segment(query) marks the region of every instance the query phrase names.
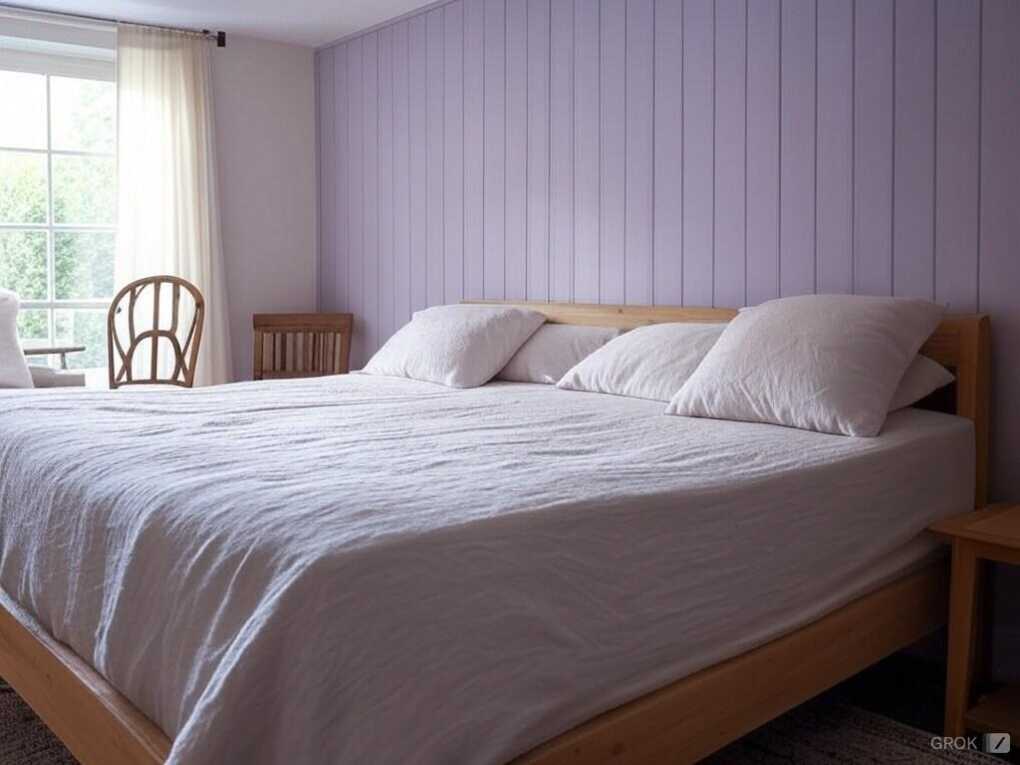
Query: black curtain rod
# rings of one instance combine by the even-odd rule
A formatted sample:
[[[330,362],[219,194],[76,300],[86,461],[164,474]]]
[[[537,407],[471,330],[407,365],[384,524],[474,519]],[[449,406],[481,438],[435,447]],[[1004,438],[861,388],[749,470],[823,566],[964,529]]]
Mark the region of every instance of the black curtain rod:
[[[209,39],[215,39],[217,47],[222,48],[226,47],[226,33],[222,31],[213,32],[207,29],[201,30],[157,24],[150,24],[123,20],[99,16],[27,7],[6,3],[0,3],[0,9],[4,8],[29,13],[45,14],[92,21],[115,24],[126,24],[195,34],[199,34]]]

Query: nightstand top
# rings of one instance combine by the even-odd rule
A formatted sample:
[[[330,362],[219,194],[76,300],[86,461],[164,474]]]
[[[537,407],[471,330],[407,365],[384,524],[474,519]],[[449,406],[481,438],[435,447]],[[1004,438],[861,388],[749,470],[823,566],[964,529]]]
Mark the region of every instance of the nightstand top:
[[[1020,504],[1003,503],[944,519],[936,522],[929,526],[929,530],[952,539],[961,539],[979,542],[1020,551]]]

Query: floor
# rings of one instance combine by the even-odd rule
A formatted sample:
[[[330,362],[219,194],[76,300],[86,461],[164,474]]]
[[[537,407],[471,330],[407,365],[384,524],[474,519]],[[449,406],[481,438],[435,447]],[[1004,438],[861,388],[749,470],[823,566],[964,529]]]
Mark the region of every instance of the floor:
[[[886,659],[836,687],[830,693],[851,704],[936,735],[942,735],[945,685],[945,667],[942,661],[903,652]],[[1020,764],[1020,741],[1016,741],[1011,755],[998,757],[1004,762]],[[934,651],[942,650],[936,638]]]

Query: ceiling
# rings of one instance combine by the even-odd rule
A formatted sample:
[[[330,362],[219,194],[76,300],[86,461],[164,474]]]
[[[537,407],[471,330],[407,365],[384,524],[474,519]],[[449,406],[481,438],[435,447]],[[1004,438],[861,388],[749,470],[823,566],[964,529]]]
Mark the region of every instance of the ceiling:
[[[434,0],[12,0],[12,4],[27,8],[104,17],[125,21],[226,31],[228,35],[236,34],[310,46],[321,45],[432,3]]]

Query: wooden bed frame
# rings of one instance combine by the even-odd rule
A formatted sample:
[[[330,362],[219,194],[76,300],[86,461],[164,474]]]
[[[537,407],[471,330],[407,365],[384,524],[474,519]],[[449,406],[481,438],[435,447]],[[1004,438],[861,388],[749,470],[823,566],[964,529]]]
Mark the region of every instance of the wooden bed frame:
[[[551,765],[609,763],[691,762],[703,757],[899,649],[906,647],[944,624],[947,605],[947,563],[942,561],[905,575],[798,630],[680,680],[597,717],[541,745],[514,761],[515,765]],[[29,613],[0,591],[0,673],[84,765],[154,765],[166,761],[172,742],[162,731],[73,651],[46,633]],[[921,351],[954,371],[958,379],[948,409],[974,422],[976,441],[976,507],[985,505],[987,500],[990,329],[987,315],[956,315],[945,319]],[[631,328],[653,322],[727,322],[737,312],[729,309],[613,306],[572,304],[519,303],[545,313],[550,322]]]

